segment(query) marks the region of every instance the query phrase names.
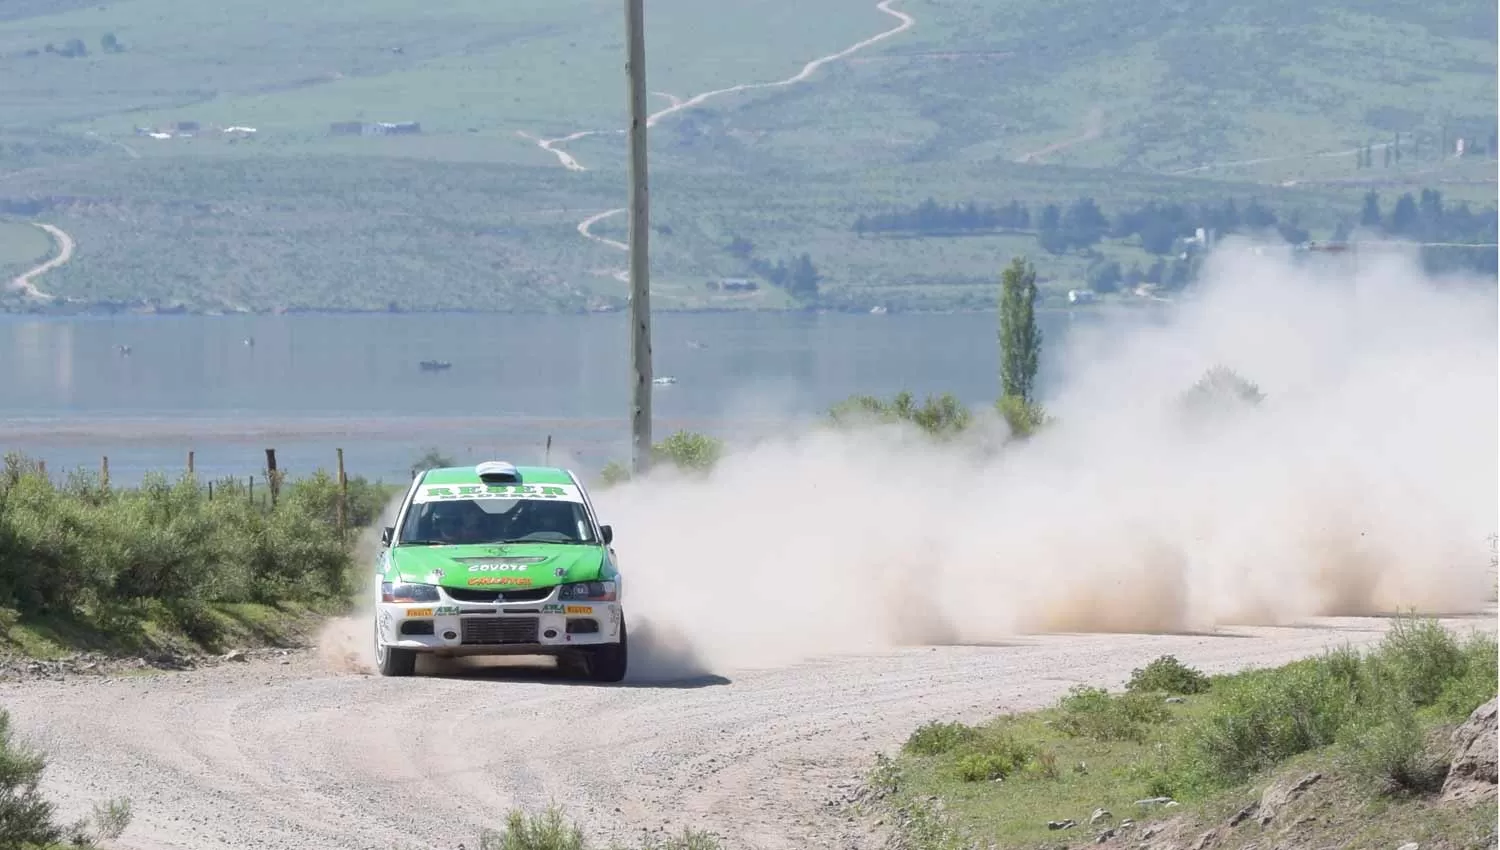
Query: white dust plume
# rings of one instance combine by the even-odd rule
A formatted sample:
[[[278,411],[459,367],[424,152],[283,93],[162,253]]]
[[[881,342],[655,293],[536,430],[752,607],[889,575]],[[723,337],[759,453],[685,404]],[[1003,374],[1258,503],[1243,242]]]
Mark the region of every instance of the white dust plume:
[[[392,498],[381,510],[376,522],[360,531],[353,553],[358,580],[352,601],[353,609],[349,615],[330,619],[320,631],[316,643],[319,658],[325,666],[335,671],[371,674],[375,672],[374,636],[373,629],[374,602],[372,584],[376,557],[379,551],[381,528],[392,525],[405,492]]]
[[[1496,590],[1486,540],[1496,527],[1497,411],[1496,292],[1492,281],[1426,278],[1411,257],[1361,258],[1357,279],[1228,243],[1209,258],[1192,296],[1172,306],[1169,320],[1072,338],[1063,350],[1047,349],[1067,379],[1044,403],[1057,421],[1032,439],[987,451],[974,440],[939,447],[904,429],[886,426],[839,432],[816,428],[734,449],[706,479],[664,470],[597,495],[604,521],[613,525],[625,579],[628,620],[639,632],[632,657],[653,675],[702,673],[908,644],[992,641],[1027,631],[1188,631],[1233,624],[1282,624],[1309,617],[1409,610],[1453,613],[1485,610]],[[1225,406],[1217,416],[1188,416],[1178,399],[1214,366],[1230,367],[1265,393],[1259,405]],[[911,387],[918,397],[945,387]]]

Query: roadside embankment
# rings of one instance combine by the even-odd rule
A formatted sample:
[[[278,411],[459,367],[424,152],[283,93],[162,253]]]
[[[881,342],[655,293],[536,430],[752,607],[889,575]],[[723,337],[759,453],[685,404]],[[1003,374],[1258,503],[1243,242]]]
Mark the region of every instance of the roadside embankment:
[[[1273,846],[1294,850],[1329,847],[1483,849],[1496,845],[1496,644],[1493,632],[1454,633],[1429,620],[1402,620],[1369,652],[1340,649],[1281,666],[1209,677],[1167,655],[1136,669],[1121,693],[1079,684],[1047,710],[1002,716],[976,725],[938,719],[915,730],[895,757],[882,756],[860,801],[895,824],[894,846],[918,850],[971,846],[1010,848],[1091,844],[1135,848],[1212,850]]]
[[[48,675],[61,671],[140,666],[179,668],[205,663],[206,657],[261,647],[282,647],[305,644],[323,619],[348,605],[361,531],[375,520],[392,488],[352,477],[345,492],[325,471],[253,490],[244,480],[203,481],[189,474],[172,481],[157,473],[135,488],[114,487],[96,473],[75,469],[60,484],[29,458],[9,454],[0,470],[0,633],[6,658],[0,661],[0,675]]]

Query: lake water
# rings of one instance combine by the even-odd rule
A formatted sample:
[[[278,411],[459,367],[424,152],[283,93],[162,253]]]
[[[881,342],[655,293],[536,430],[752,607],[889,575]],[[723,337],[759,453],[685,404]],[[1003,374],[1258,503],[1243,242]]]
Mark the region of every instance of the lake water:
[[[466,460],[488,457],[541,461],[546,439],[581,472],[590,475],[610,459],[630,457],[628,316],[619,313],[538,317],[469,314],[59,317],[0,317],[0,451],[20,451],[46,460],[51,471],[98,464],[107,454],[113,481],[134,482],[150,469],[176,475],[192,449],[199,475],[250,475],[264,467],[264,448],[276,448],[280,467],[293,474],[335,466],[335,448],[344,447],[348,473],[403,482],[410,464],[429,446]],[[654,374],[676,376],[677,384],[654,388],[654,436],[659,439],[681,427],[728,435],[791,416],[814,416],[854,392],[888,396],[906,388],[920,396],[949,390],[970,403],[985,404],[997,395],[996,317],[991,313],[859,315],[855,314],[662,314],[653,319]],[[1049,348],[1062,341],[1072,325],[1100,320],[1077,314],[1045,313],[1040,318]],[[417,364],[426,359],[450,361],[451,369],[426,373]]]

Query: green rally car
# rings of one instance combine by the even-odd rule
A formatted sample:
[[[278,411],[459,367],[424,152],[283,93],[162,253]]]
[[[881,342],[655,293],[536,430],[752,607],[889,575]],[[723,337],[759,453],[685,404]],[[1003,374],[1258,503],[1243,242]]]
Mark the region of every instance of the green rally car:
[[[621,578],[616,567],[611,526],[600,525],[586,489],[570,470],[490,461],[471,467],[432,468],[416,476],[398,511],[395,525],[384,528],[376,575],[374,629],[377,666],[383,676],[410,676],[420,652],[447,657],[481,655],[552,655],[596,681],[619,682],[627,668],[627,635],[622,607]]]

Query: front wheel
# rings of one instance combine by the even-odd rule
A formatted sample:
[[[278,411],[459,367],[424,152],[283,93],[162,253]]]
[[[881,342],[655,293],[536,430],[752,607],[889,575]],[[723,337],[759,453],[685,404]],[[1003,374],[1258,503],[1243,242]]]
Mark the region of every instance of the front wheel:
[[[404,677],[413,675],[415,671],[416,657],[416,652],[412,650],[386,646],[380,642],[377,624],[375,635],[375,650],[377,665],[380,675],[389,677],[396,676]]]
[[[615,683],[622,681],[626,675],[628,660],[628,646],[626,626],[622,619],[620,627],[620,641],[615,644],[605,644],[590,648],[586,658],[586,663],[589,679],[596,682]]]

